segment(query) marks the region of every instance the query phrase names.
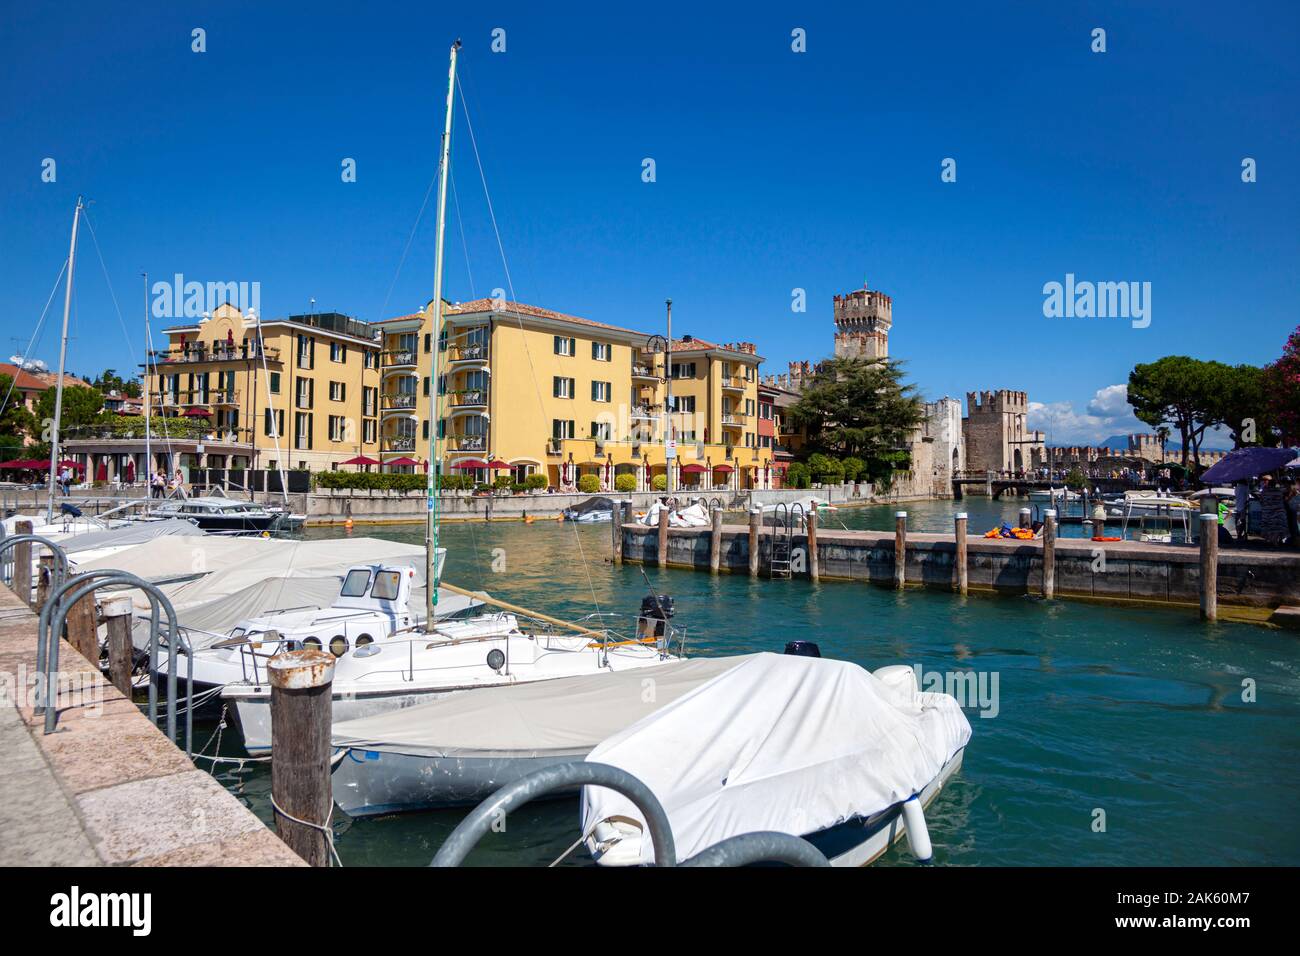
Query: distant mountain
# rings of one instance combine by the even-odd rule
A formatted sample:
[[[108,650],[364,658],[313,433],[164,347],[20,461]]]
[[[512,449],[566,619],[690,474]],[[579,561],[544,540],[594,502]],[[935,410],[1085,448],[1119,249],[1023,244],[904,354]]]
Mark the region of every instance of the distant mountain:
[[[1231,449],[1231,441],[1224,436],[1220,436],[1213,433],[1207,433],[1201,445],[1201,451],[1225,451]],[[1119,451],[1126,451],[1128,447],[1127,435],[1113,435],[1100,442],[1097,446]],[[1171,456],[1182,451],[1181,443],[1171,438],[1166,444],[1166,454]]]
[[[1113,435],[1100,442],[1097,447],[1105,447],[1113,450],[1124,451],[1128,449],[1128,440],[1126,435]]]

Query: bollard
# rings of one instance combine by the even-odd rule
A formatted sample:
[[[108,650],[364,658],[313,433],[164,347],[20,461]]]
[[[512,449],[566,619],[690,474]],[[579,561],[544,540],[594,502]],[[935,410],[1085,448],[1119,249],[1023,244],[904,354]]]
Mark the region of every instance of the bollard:
[[[1045,599],[1054,599],[1055,587],[1055,562],[1057,527],[1056,523],[1057,513],[1055,509],[1049,509],[1044,512],[1043,543],[1043,575],[1042,592]]]
[[[271,688],[272,752],[272,798],[278,836],[311,866],[325,867],[330,863],[332,839],[329,828],[332,805],[330,778],[332,692],[335,658],[321,650],[301,650],[276,655],[267,665]]]
[[[658,566],[662,568],[667,566],[668,558],[668,541],[669,511],[667,507],[662,507],[659,512],[658,521]]]
[[[1218,519],[1216,514],[1200,514],[1200,576],[1201,582],[1200,607],[1200,618],[1210,621],[1217,621],[1217,589]]]
[[[714,509],[712,516],[712,523],[710,539],[710,555],[709,564],[711,573],[718,574],[720,569],[722,533],[722,524],[723,514],[721,509]]]
[[[1085,520],[1081,523],[1082,531],[1082,536],[1086,539],[1091,539],[1093,536],[1093,524],[1092,520]]]
[[[815,506],[808,511],[806,518],[806,531],[808,555],[808,571],[810,579],[815,582],[819,580],[819,566],[817,542],[817,511]]]
[[[109,679],[112,684],[129,699],[132,695],[132,673],[133,655],[132,632],[132,601],[127,595],[118,595],[106,599],[101,606],[101,611],[107,625],[107,651]]]
[[[955,558],[958,588],[960,595],[968,595],[968,577],[967,534],[968,516],[965,512],[956,514],[955,519],[956,553]]]
[[[55,567],[54,556],[50,554],[40,556],[36,589],[36,601],[34,609],[38,612],[45,606],[51,586]]]
[[[33,604],[33,591],[32,586],[33,562],[32,541],[24,541],[13,546],[13,563],[12,590],[17,597],[30,606]],[[15,535],[29,535],[33,533],[33,525],[31,521],[26,520],[15,523]]]
[[[750,510],[749,521],[749,536],[748,545],[749,575],[757,578],[759,571],[760,529],[762,512],[760,508],[754,508]]]
[[[622,563],[622,525],[624,520],[621,500],[612,502],[611,531],[611,553],[613,563],[617,565]]]
[[[1028,529],[1032,527],[1032,513],[1030,508],[1022,508],[1019,510],[1018,527],[1022,529]]]
[[[895,554],[895,563],[894,576],[895,588],[900,589],[905,586],[906,542],[907,511],[898,511],[896,515]]]
[[[1095,507],[1092,514],[1093,538],[1105,537],[1105,530],[1106,514],[1104,505],[1099,502]]]
[[[97,631],[96,606],[94,592],[85,595],[69,609],[66,619],[66,636],[69,644],[91,663],[98,666],[100,657]]]

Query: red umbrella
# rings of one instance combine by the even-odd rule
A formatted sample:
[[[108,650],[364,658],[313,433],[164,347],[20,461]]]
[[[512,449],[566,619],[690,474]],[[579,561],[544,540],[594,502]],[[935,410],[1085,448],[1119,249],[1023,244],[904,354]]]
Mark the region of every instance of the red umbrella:
[[[126,481],[129,483],[134,483],[136,479],[136,472],[134,459],[128,458],[126,465]]]
[[[77,471],[84,470],[85,466],[79,462],[71,460],[63,460],[58,463],[60,468],[67,467]]]
[[[491,467],[488,463],[478,459],[466,459],[452,465],[452,468],[458,470],[467,470],[487,468]]]
[[[95,481],[107,481],[107,459],[101,459],[97,467]]]
[[[716,472],[725,473],[730,473],[735,470],[732,466],[725,464],[719,464],[712,469]]]
[[[414,459],[409,457],[400,457],[395,459],[389,460],[386,464],[391,466],[396,465],[404,466],[411,465],[415,465],[421,463]]]
[[[499,459],[492,459],[487,465],[487,467],[493,470],[510,470],[511,466],[507,463]]]
[[[185,412],[185,416],[190,417],[210,417],[210,412],[206,409],[195,407],[191,407]]]
[[[697,474],[706,472],[707,468],[703,465],[696,463],[681,466],[681,472],[687,474]]]
[[[376,460],[363,455],[359,455],[340,463],[343,465],[354,465],[358,466],[367,465],[365,466],[380,464],[380,462]]]

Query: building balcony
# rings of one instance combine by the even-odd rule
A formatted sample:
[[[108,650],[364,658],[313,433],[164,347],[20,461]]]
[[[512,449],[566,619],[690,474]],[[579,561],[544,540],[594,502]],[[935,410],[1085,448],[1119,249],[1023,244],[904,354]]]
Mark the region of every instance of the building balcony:
[[[724,412],[721,417],[721,423],[723,427],[728,427],[743,428],[746,424],[750,416],[743,413],[733,412]]]
[[[629,416],[631,420],[655,420],[662,416],[663,409],[663,405],[643,405],[641,406],[635,406],[630,409]]]
[[[747,383],[743,376],[727,376],[722,379],[721,385],[724,390],[744,393]]]
[[[471,389],[451,393],[451,408],[485,408],[488,403],[488,393],[486,389]]]
[[[225,344],[214,347],[206,347],[198,343],[161,350],[150,351],[147,357],[150,365],[244,361],[252,360],[261,362],[264,358],[269,363],[280,363],[280,349],[275,347],[259,347],[256,342],[231,346]]]
[[[633,379],[648,384],[657,384],[662,380],[652,366],[644,364],[633,364],[631,374]]]
[[[209,404],[213,405],[228,406],[238,406],[240,401],[240,394],[239,390],[231,389],[221,389],[210,392],[209,397]]]
[[[417,409],[420,397],[413,393],[383,393],[381,400],[381,409],[386,414],[393,412],[402,412],[411,413]]]
[[[393,350],[385,350],[380,352],[380,363],[382,369],[414,369],[418,362],[418,353],[416,349],[395,349]]]
[[[487,435],[449,435],[445,440],[448,449],[453,451],[468,452],[484,452],[487,448]]]
[[[388,453],[410,453],[415,451],[417,440],[415,436],[386,436],[381,438],[380,445],[381,451]]]
[[[485,364],[488,360],[490,350],[486,344],[473,344],[469,345],[451,345],[445,350],[449,364],[454,365],[465,363]]]

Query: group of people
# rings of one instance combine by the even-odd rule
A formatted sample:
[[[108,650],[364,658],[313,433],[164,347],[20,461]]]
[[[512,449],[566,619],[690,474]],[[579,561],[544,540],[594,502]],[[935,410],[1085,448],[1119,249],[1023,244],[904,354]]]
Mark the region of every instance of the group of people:
[[[184,483],[182,471],[178,468],[171,479],[159,472],[154,472],[150,477],[149,483],[150,489],[150,498],[166,498],[178,490],[184,495]]]
[[[1295,479],[1284,479],[1265,474],[1253,485],[1248,480],[1235,483],[1233,504],[1231,511],[1234,521],[1236,542],[1243,542],[1252,534],[1272,546],[1300,547],[1300,490]],[[1219,524],[1222,528],[1229,513],[1227,502],[1220,502]],[[1258,501],[1258,516],[1253,512],[1252,503]]]

